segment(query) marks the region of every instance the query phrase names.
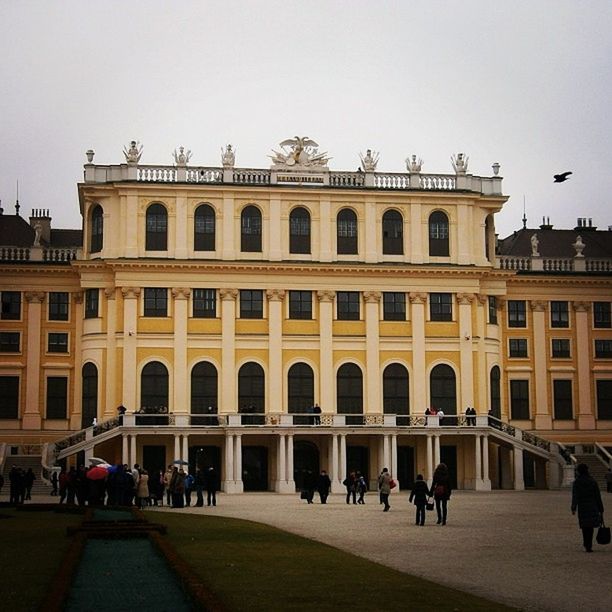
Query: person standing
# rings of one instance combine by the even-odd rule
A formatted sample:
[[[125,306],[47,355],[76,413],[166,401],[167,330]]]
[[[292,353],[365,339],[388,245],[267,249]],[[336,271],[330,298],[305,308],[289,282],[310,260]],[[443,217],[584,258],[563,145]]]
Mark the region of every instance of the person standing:
[[[578,510],[578,516],[579,526],[582,532],[585,551],[588,553],[592,552],[592,545],[594,529],[600,526],[603,520],[603,515],[604,509],[598,484],[590,475],[587,464],[581,463],[576,468],[577,475],[572,488],[572,496],[571,509],[573,516]]]
[[[149,486],[149,478],[147,470],[143,470],[139,478],[137,486],[136,495],[138,507],[143,510],[145,506],[149,505],[149,499],[150,495]]]
[[[303,483],[306,494],[306,498],[308,505],[313,503],[314,492],[317,484],[317,477],[311,469],[307,469],[304,475],[304,479]]]
[[[414,503],[416,507],[416,525],[424,526],[426,513],[426,505],[429,494],[429,490],[425,482],[422,474],[418,474],[415,482],[410,494],[409,501]]]
[[[25,482],[26,491],[25,498],[27,500],[31,500],[31,492],[33,484],[36,479],[36,477],[32,470],[32,468],[28,468],[24,478]]]
[[[321,423],[321,416],[322,411],[320,407],[316,402],[312,409],[315,416],[314,417],[314,425],[320,425]]]
[[[196,507],[202,507],[204,504],[203,493],[206,483],[206,479],[205,475],[203,471],[200,467],[196,467],[195,484],[197,498],[196,501]]]
[[[365,479],[363,475],[359,472],[357,472],[357,480],[356,485],[359,496],[357,502],[358,504],[363,505],[365,504],[364,497],[367,490],[367,484]]]
[[[62,504],[66,498],[67,494],[68,482],[68,475],[66,472],[66,468],[62,466],[58,477],[59,487],[59,492],[60,498],[59,503]]]
[[[434,497],[437,514],[437,524],[446,525],[447,519],[447,507],[451,494],[452,490],[450,482],[450,476],[447,465],[441,462],[436,468],[434,472],[431,488],[429,494]]]
[[[331,481],[328,474],[325,470],[322,469],[317,481],[317,490],[319,494],[321,500],[321,504],[326,504],[329,494],[331,487]]]
[[[172,496],[170,484],[174,473],[173,466],[170,464],[164,474],[163,481],[165,491],[166,495],[166,504],[171,507],[171,494]]]
[[[349,504],[352,496],[352,503],[356,505],[356,475],[354,471],[351,471],[347,476],[343,482],[343,484],[346,488],[346,504]]]
[[[195,482],[194,476],[187,471],[185,478],[185,504],[188,508],[191,504],[191,496],[192,492]]]
[[[220,484],[218,475],[216,471],[213,466],[210,466],[207,472],[206,477],[207,503],[208,506],[216,506],[216,493],[219,489]]]
[[[391,490],[391,477],[388,468],[384,467],[379,478],[379,487],[381,500],[384,505],[383,511],[385,512],[389,511],[390,507],[389,501],[389,497]]]
[[[52,487],[51,496],[57,496],[58,494],[58,474],[56,470],[53,470],[51,477],[51,481]]]

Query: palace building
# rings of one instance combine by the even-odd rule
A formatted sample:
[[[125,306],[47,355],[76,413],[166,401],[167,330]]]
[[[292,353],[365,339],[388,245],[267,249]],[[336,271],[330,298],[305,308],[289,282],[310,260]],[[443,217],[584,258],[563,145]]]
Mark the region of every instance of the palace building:
[[[142,148],[134,141],[124,151],[125,163],[99,166],[90,149],[78,191],[83,230],[53,230],[49,210],[34,209],[29,219],[2,211],[0,218],[0,458],[4,468],[28,454],[46,476],[52,465],[84,463],[92,456],[158,470],[176,460],[217,466],[226,493],[261,490],[289,493],[299,490],[305,471],[326,469],[337,492],[348,470],[360,470],[374,487],[381,468],[388,467],[403,489],[410,486],[418,472],[430,479],[437,462],[447,462],[457,487],[465,489],[560,487],[572,476],[572,463],[586,454],[602,466],[612,459],[612,232],[599,230],[584,218],[572,230],[557,230],[549,223],[497,240],[494,217],[506,203],[498,163],[487,176],[472,175],[465,154],[453,156],[451,174],[427,174],[414,154],[406,160],[406,173],[379,172],[377,154],[368,149],[357,172],[329,170],[329,158],[312,139],[298,137],[282,142],[267,169],[237,168],[231,145],[223,151],[220,167],[194,167],[182,146],[170,166],[141,164]]]

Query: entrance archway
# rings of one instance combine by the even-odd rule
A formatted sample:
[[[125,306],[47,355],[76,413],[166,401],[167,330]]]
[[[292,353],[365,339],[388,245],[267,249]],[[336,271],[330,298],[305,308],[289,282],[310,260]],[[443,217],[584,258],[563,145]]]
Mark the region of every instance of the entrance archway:
[[[298,490],[303,488],[305,477],[309,471],[318,476],[320,469],[320,460],[318,447],[312,442],[300,440],[294,443],[294,481]]]

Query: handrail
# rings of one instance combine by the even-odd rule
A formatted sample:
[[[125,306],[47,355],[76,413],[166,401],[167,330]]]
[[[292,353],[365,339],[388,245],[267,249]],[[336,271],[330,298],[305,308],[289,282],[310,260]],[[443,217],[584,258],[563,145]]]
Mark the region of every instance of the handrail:
[[[612,469],[612,456],[602,445],[595,441],[595,455],[605,463],[607,463],[608,467]]]
[[[1,475],[4,471],[4,466],[8,447],[7,443],[2,442],[4,443],[0,443],[0,473]]]
[[[577,463],[577,459],[573,453],[561,442],[556,443],[559,448],[559,452],[560,456],[565,460],[566,465],[574,466],[575,467]]]

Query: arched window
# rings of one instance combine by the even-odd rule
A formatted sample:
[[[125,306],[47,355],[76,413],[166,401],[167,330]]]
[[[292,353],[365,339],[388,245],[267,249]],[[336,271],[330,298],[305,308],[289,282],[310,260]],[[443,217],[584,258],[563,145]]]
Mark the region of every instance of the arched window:
[[[202,414],[217,413],[218,407],[218,377],[217,370],[213,364],[209,362],[199,362],[193,368],[191,374],[191,414]]]
[[[498,366],[494,366],[490,372],[490,408],[492,416],[499,418],[501,418],[501,400],[500,369]]]
[[[311,220],[310,213],[304,207],[297,207],[291,211],[289,219],[289,249],[290,253],[301,254],[311,254]]]
[[[239,413],[263,413],[265,409],[265,377],[263,369],[260,365],[254,362],[248,362],[240,368],[238,376],[238,387]]]
[[[307,363],[296,363],[289,368],[288,377],[288,412],[295,414],[302,414],[306,413],[308,409],[314,405],[314,377],[312,369]]]
[[[215,251],[215,212],[211,205],[206,204],[202,204],[195,209],[194,220],[194,250],[199,251]]]
[[[384,213],[382,221],[383,254],[403,254],[403,220],[402,215],[397,211],[393,210],[389,210]]]
[[[94,418],[97,418],[98,406],[98,369],[93,363],[89,362],[82,367],[82,420],[81,427],[86,428],[91,426]]]
[[[447,215],[441,211],[434,211],[429,218],[429,256],[449,256],[449,223]]]
[[[401,364],[395,363],[387,366],[383,373],[383,410],[385,414],[408,415],[410,411],[409,406],[409,378],[407,369]]]
[[[90,250],[91,253],[97,253],[101,251],[103,247],[103,208],[99,205],[95,205],[92,210],[91,215],[91,219]]]
[[[350,363],[346,363],[339,368],[337,374],[337,414],[363,414],[363,382],[362,371],[357,365]]]
[[[457,414],[456,401],[456,385],[455,374],[453,370],[449,365],[441,364],[434,367],[430,374],[430,386],[431,406],[443,411],[445,415],[453,415]]]
[[[141,409],[145,412],[154,413],[158,413],[167,411],[169,403],[169,383],[168,370],[162,363],[154,361],[146,364],[143,369],[141,375]]]
[[[246,252],[262,252],[262,218],[260,210],[253,205],[249,205],[242,210],[241,217],[241,251]]]
[[[358,254],[358,230],[357,217],[354,211],[350,209],[342,209],[337,216],[337,254]]]
[[[146,212],[146,243],[145,248],[149,251],[167,251],[167,234],[168,224],[166,208],[161,204],[157,203],[149,206]]]

